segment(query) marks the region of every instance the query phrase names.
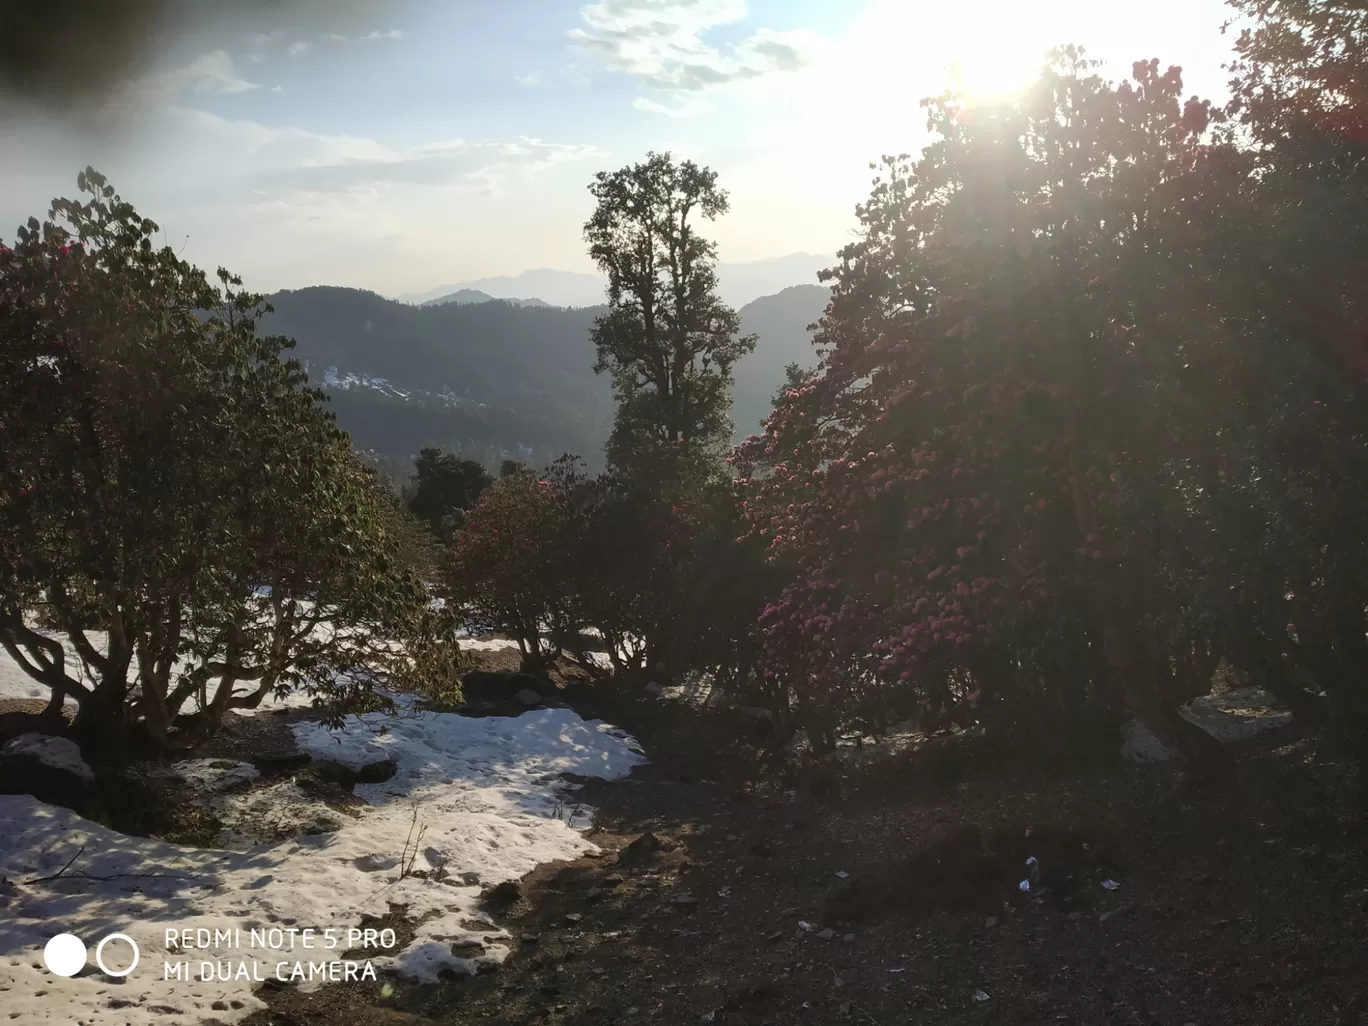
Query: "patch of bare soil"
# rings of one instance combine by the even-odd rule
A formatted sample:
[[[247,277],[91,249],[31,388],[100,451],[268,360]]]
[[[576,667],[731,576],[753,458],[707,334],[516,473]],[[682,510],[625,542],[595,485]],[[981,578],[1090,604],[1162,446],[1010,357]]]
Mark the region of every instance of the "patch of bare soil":
[[[402,982],[339,985],[309,995],[282,989],[250,1024],[364,1026],[383,1023],[600,1024],[990,1023],[1001,1024],[1350,1024],[1368,1020],[1368,975],[1361,970],[1368,930],[1368,867],[1359,811],[1336,797],[1337,765],[1313,760],[1314,743],[1289,733],[1240,745],[1228,789],[1194,795],[1173,790],[1162,767],[1048,776],[1018,769],[927,781],[913,769],[832,782],[822,798],[755,784],[754,751],[736,740],[738,724],[669,704],[604,687],[566,690],[573,704],[632,730],[653,760],[627,780],[586,782],[582,797],[600,811],[591,839],[605,850],[600,856],[542,866],[505,892],[495,915],[521,942],[498,971],[427,987]]]

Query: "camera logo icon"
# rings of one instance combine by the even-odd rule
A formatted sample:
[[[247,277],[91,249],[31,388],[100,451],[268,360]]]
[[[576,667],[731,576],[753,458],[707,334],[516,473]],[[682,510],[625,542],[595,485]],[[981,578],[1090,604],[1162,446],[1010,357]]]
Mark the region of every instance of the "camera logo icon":
[[[101,939],[96,947],[94,956],[96,964],[105,975],[118,978],[127,976],[137,967],[140,957],[140,949],[131,937],[121,932],[114,932]],[[43,960],[46,967],[54,975],[67,978],[74,977],[86,967],[89,955],[86,945],[79,937],[69,933],[61,933],[51,938],[44,947]],[[110,967],[105,960],[106,947],[112,942],[123,942],[131,948],[132,957],[126,967]]]

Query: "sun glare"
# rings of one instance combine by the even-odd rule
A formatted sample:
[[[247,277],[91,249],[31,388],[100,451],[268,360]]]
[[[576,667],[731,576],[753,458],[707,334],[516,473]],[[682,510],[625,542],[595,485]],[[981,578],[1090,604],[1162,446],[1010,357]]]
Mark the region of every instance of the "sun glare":
[[[1081,0],[1041,0],[1032,4],[1013,0],[959,0],[951,4],[928,3],[917,0],[876,0],[863,20],[864,45],[901,65],[905,78],[932,93],[949,87],[984,98],[1008,94],[1027,85],[1040,72],[1047,50],[1070,40],[1088,4]]]
[[[986,99],[1007,96],[1026,86],[1039,71],[1042,63],[1042,56],[1013,47],[1009,41],[991,38],[975,41],[967,48],[950,56],[945,71],[945,80],[951,88],[978,98]]]

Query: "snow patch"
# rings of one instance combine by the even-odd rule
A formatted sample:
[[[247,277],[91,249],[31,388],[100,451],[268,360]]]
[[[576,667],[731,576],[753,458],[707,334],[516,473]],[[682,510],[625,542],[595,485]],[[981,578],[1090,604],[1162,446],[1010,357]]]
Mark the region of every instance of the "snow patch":
[[[457,640],[461,649],[472,651],[497,651],[509,649],[518,649],[518,642],[510,639],[495,638],[482,640],[462,637]]]
[[[585,819],[561,773],[616,778],[644,760],[631,737],[605,724],[583,720],[567,708],[537,709],[518,717],[468,718],[449,713],[351,716],[336,734],[310,721],[292,725],[301,750],[357,768],[384,756],[396,760],[397,774],[385,783],[356,786],[357,808],[336,815],[337,829],[237,851],[204,850],[126,836],[28,796],[0,796],[0,874],[15,885],[0,923],[0,1003],[21,1022],[51,1021],[54,1013],[87,1026],[123,1026],[161,1016],[175,1022],[235,1022],[264,1007],[249,981],[164,980],[164,962],[256,961],[271,975],[278,961],[338,959],[341,950],[251,951],[248,930],[273,926],[342,930],[361,926],[362,915],[384,915],[391,902],[408,905],[414,919],[430,914],[411,944],[372,961],[376,969],[431,982],[443,971],[467,972],[508,955],[513,939],[494,927],[466,930],[463,921],[486,922],[478,906],[481,882],[517,879],[541,862],[575,857],[591,846],[574,827]],[[92,947],[113,930],[130,934],[143,950],[140,965],[121,985],[98,972],[60,981],[41,968],[41,950],[51,935],[71,931]],[[168,952],[163,933],[167,929],[242,930],[242,947],[213,944],[202,950]],[[260,788],[238,795],[221,795],[222,809],[238,809],[244,817],[261,814],[252,802],[272,788]],[[187,763],[176,770],[192,781],[233,772],[233,768]],[[56,880],[36,881],[60,870],[84,847],[70,868]]]

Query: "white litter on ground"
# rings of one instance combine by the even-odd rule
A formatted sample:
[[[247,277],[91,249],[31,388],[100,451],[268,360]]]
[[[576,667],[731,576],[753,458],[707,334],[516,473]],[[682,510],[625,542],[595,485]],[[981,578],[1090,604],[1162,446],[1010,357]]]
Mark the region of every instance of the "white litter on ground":
[[[242,851],[205,850],[126,836],[26,796],[0,796],[0,874],[11,886],[0,885],[0,1007],[22,1022],[114,1026],[237,1021],[265,1006],[254,994],[257,980],[342,960],[349,930],[401,903],[420,924],[414,942],[372,960],[373,969],[431,981],[443,970],[467,972],[505,957],[511,940],[479,911],[480,884],[518,878],[542,862],[575,857],[591,846],[567,821],[575,803],[561,773],[612,778],[644,761],[632,738],[601,723],[584,721],[569,709],[553,708],[510,717],[469,718],[447,713],[352,716],[336,735],[313,721],[292,725],[302,750],[355,767],[390,757],[399,769],[389,782],[357,786],[358,816],[339,812],[336,832],[300,836]],[[80,937],[91,951],[92,968],[70,980],[43,969],[42,948],[51,937],[65,931]],[[141,962],[121,984],[93,968],[94,948],[110,932],[125,932],[141,947]],[[167,950],[167,930],[208,930],[203,947]],[[293,949],[253,942],[250,930],[297,930]],[[116,970],[128,964],[128,946],[117,940],[106,949],[106,963]],[[212,776],[213,762],[203,759],[185,768],[186,785]],[[223,761],[217,768],[245,778],[241,765]],[[326,947],[328,929],[334,930],[335,948]],[[223,798],[246,802],[256,792]],[[304,948],[303,929],[316,931]]]

